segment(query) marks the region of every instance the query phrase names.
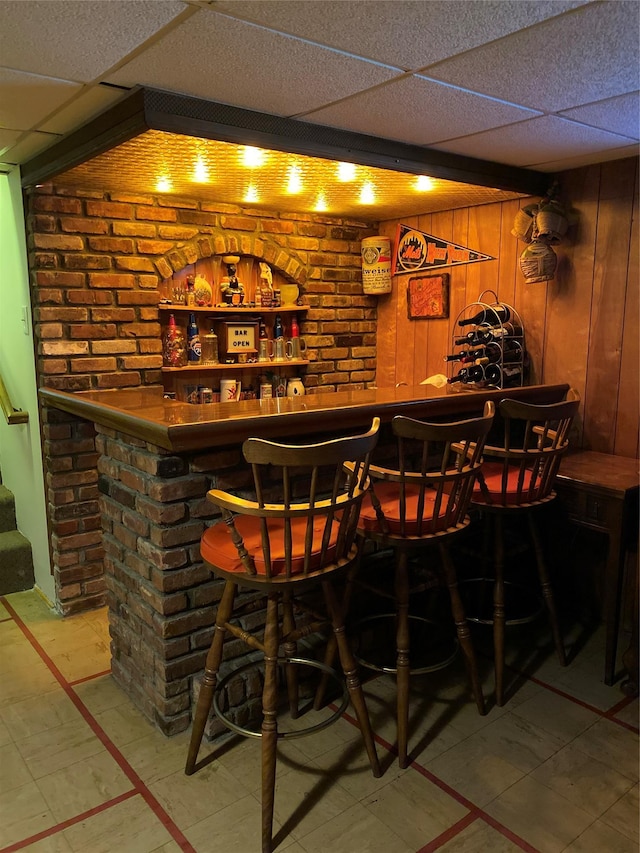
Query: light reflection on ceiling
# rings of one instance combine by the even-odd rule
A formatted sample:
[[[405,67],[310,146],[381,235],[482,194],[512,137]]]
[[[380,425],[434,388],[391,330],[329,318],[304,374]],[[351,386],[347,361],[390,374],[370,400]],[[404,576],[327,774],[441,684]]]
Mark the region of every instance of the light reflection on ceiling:
[[[266,150],[219,141],[153,130],[147,131],[58,175],[54,180],[55,185],[92,190],[161,194],[171,197],[195,198],[216,204],[301,213],[319,212],[366,222],[373,222],[518,198],[523,194],[373,167],[272,150]]]

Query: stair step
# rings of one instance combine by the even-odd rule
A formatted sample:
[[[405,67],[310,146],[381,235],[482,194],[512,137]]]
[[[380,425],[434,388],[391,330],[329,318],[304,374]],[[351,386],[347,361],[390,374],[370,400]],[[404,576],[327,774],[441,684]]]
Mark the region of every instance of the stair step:
[[[35,583],[31,546],[28,540],[17,530],[0,532],[0,595],[32,589]]]
[[[13,493],[3,485],[0,485],[0,533],[15,530],[16,528],[15,503]]]

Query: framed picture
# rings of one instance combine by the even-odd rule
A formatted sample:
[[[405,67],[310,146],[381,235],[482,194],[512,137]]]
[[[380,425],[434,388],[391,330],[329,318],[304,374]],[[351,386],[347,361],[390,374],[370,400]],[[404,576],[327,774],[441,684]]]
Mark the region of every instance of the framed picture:
[[[407,292],[408,319],[424,319],[449,318],[449,273],[414,277],[409,279]]]

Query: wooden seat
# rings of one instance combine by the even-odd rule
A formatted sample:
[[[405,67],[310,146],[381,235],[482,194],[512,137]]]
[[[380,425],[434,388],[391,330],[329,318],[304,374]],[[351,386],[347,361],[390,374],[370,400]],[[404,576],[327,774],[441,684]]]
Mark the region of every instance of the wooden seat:
[[[397,747],[400,767],[407,767],[410,658],[409,607],[411,594],[419,589],[411,585],[410,558],[433,546],[439,550],[459,642],[462,649],[478,711],[484,715],[484,703],[473,646],[458,589],[456,572],[448,547],[451,538],[465,531],[470,522],[467,513],[476,476],[481,466],[483,446],[492,423],[495,409],[494,404],[487,402],[482,417],[450,423],[427,423],[400,416],[393,418],[392,427],[397,440],[397,469],[370,465],[371,487],[362,507],[358,529],[361,537],[374,541],[378,547],[394,549],[394,592],[396,627],[396,666],[397,698]],[[366,563],[358,573],[366,586]]]
[[[493,614],[491,619],[483,620],[493,624],[496,704],[502,705],[504,701],[504,645],[505,627],[510,617],[505,611],[505,551],[503,518],[525,514],[534,550],[537,572],[550,622],[557,654],[562,666],[567,664],[551,585],[535,516],[538,509],[548,504],[555,498],[554,483],[561,459],[569,444],[569,431],[580,404],[579,394],[571,388],[564,402],[548,405],[537,405],[511,400],[500,401],[499,411],[504,423],[504,442],[502,446],[485,445],[483,467],[473,492],[472,503],[485,514],[487,524],[492,526],[494,545],[492,586],[493,590]]]
[[[213,488],[207,498],[221,508],[223,520],[206,530],[201,540],[201,555],[213,574],[226,580],[218,608],[213,638],[207,658],[194,720],[185,771],[189,775],[195,771],[199,748],[212,705],[225,724],[245,735],[250,732],[229,724],[214,699],[225,638],[228,634],[263,652],[264,682],[262,694],[262,851],[268,853],[273,849],[272,830],[276,770],[278,666],[285,665],[290,712],[294,717],[298,715],[297,674],[297,642],[325,623],[313,613],[299,629],[295,623],[296,593],[321,587],[343,672],[374,776],[381,775],[369,718],[355,662],[345,634],[342,596],[337,594],[334,584],[354,563],[358,557],[357,522],[367,483],[370,454],[378,439],[379,419],[375,417],[368,433],[302,446],[284,445],[260,439],[249,439],[243,443],[243,453],[252,470],[256,499],[244,499]],[[257,609],[254,595],[248,605],[235,607],[238,590],[247,587],[265,595],[266,617],[263,634],[251,634],[234,621],[248,608],[255,618]]]

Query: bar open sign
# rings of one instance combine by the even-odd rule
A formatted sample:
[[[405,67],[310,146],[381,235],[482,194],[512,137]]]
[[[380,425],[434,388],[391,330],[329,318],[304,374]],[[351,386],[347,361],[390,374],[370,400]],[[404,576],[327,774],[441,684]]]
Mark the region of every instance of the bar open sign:
[[[226,330],[226,351],[228,355],[252,354],[257,352],[257,323],[253,322],[249,323],[245,322],[239,323],[228,322],[225,324]]]

